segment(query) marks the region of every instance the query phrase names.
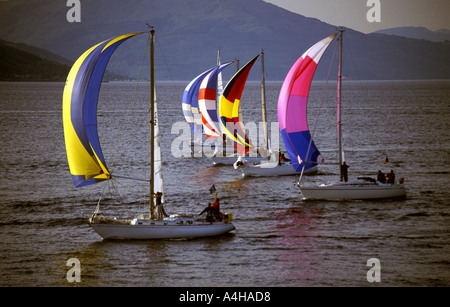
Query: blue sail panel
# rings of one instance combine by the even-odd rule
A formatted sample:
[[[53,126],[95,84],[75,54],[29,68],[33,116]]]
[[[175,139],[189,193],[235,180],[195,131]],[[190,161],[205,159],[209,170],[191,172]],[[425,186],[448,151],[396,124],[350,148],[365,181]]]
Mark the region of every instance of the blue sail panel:
[[[311,135],[309,131],[303,131],[291,133],[287,134],[286,129],[282,129],[281,133],[285,147],[291,160],[293,168],[298,173],[302,172],[303,164],[306,162],[304,169],[307,170],[317,165],[320,160],[321,162],[321,156],[319,151],[314,143],[311,139]],[[302,159],[298,157],[306,157],[306,160],[301,160]]]

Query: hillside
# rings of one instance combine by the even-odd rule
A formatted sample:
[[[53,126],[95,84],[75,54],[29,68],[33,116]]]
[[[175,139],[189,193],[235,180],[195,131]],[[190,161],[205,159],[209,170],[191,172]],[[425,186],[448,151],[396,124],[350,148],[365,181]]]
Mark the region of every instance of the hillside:
[[[44,49],[21,43],[16,43],[0,40],[0,81],[65,81],[69,72],[73,62],[60,56],[54,54]],[[103,79],[106,81],[127,79],[126,77],[107,71],[106,71]]]
[[[156,72],[159,80],[188,80],[216,63],[216,53],[220,47],[223,61],[239,58],[242,65],[264,49],[267,80],[282,80],[291,66],[302,53],[318,40],[336,32],[336,26],[296,14],[261,0],[197,0],[193,1],[177,0],[132,0],[128,1],[114,0],[82,1],[81,23],[69,23],[66,19],[67,8],[65,1],[42,0],[32,3],[26,0],[0,1],[0,38],[25,43],[49,50],[73,61],[92,45],[113,36],[131,32],[147,31],[146,23],[153,25],[156,31]],[[346,28],[345,37],[344,75],[350,78],[371,79],[450,79],[450,44],[425,41],[381,34],[365,34]],[[142,35],[123,44],[112,58],[108,67],[111,71],[132,77],[136,77],[146,43],[146,37]],[[323,58],[316,75],[317,80],[326,78],[333,45]],[[261,78],[256,65],[249,79]],[[142,73],[148,77],[148,70]]]
[[[410,38],[427,40],[435,42],[439,42],[450,41],[450,30],[444,29],[433,31],[423,27],[397,27],[395,28],[385,29],[374,32],[380,34],[395,35]]]
[[[15,44],[10,44],[4,41],[0,41],[0,81],[65,81],[70,68],[68,65],[62,64],[55,61],[49,60],[29,52],[20,49],[13,46]]]

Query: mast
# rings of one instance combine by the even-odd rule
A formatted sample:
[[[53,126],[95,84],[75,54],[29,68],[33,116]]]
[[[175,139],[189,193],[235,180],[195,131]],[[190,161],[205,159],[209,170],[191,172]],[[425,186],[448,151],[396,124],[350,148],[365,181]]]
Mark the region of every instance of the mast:
[[[267,151],[268,147],[268,135],[267,126],[266,109],[265,88],[265,81],[264,60],[264,51],[265,50],[261,49],[261,54],[262,72],[261,93],[262,113],[263,128],[265,144],[265,148]]]
[[[216,106],[217,106],[219,105],[220,97],[223,91],[223,87],[222,74],[220,71],[217,76],[216,91]],[[225,153],[226,134],[225,133],[221,125],[218,125],[220,131],[222,135],[223,149],[223,153]],[[220,67],[221,63],[220,48],[218,49],[217,60],[217,67]],[[219,108],[217,107],[216,110],[217,118],[219,119],[220,118],[219,113]]]
[[[155,112],[154,108],[155,96],[155,80],[154,75],[155,77],[154,62],[154,36],[155,32],[152,26],[150,32],[150,145],[151,149],[150,158],[150,199],[149,218],[154,220],[154,173],[155,169],[154,164],[154,131],[154,124]]]
[[[344,31],[342,27],[340,28],[339,39],[340,44],[339,53],[338,78],[337,91],[337,135],[339,155],[339,160],[341,179],[342,177],[342,166],[343,162],[342,147],[341,123],[341,92],[342,70],[342,57],[343,33]]]
[[[218,51],[217,60],[217,66],[220,66],[221,64],[220,49],[219,47]]]

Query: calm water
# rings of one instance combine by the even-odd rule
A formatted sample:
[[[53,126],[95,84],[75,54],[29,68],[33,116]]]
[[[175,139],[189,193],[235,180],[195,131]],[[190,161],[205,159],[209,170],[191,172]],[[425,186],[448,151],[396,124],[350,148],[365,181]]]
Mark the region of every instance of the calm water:
[[[231,168],[212,166],[206,158],[173,158],[170,147],[180,132],[171,133],[173,123],[183,121],[180,99],[186,83],[162,83],[157,86],[164,161],[165,194],[169,212],[199,213],[211,198],[208,190],[214,183],[222,199],[222,210],[232,212],[237,232],[218,238],[170,241],[104,241],[85,223],[105,187],[102,183],[77,190],[73,187],[66,159],[61,118],[63,83],[0,83],[1,146],[0,151],[0,286],[344,286],[450,286],[450,211],[449,207],[450,135],[450,81],[418,81],[414,82],[351,82],[344,85],[343,126],[346,160],[350,166],[349,176],[374,175],[380,169],[387,172],[391,169],[406,180],[408,199],[399,201],[303,202],[294,184],[295,177],[241,179],[239,172]],[[114,174],[138,178],[148,177],[148,138],[147,125],[148,83],[138,87],[131,120],[125,129],[128,133],[116,155],[116,146],[130,102],[134,83],[104,83],[99,104],[99,128],[103,151]],[[336,162],[334,83],[329,83],[314,138],[317,146],[328,162]],[[117,185],[125,205],[105,205],[102,210],[113,215],[117,211],[130,216],[147,212],[147,205],[142,199],[147,187],[140,181],[118,180]],[[245,122],[260,120],[258,83],[249,83],[241,102]],[[321,166],[319,174],[303,178],[311,183],[337,180],[337,166],[328,164]],[[81,261],[81,284],[68,283],[66,261],[74,257]],[[280,83],[270,83],[267,89],[269,121],[276,121],[276,104]],[[369,258],[378,258],[381,264],[381,283],[369,283],[366,277]],[[312,126],[324,83],[316,82],[311,88],[310,126]],[[381,164],[387,154],[391,162],[386,165]],[[110,188],[106,186],[104,194],[108,197]]]

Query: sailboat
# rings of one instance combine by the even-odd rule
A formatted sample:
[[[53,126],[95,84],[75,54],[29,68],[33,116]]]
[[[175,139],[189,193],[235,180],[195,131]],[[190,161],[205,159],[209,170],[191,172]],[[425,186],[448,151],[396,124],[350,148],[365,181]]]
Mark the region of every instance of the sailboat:
[[[264,60],[264,49],[261,52],[262,73],[261,92],[262,117],[263,123],[265,146],[266,149],[269,153],[268,159],[261,159],[258,161],[252,161],[247,158],[239,158],[234,165],[241,170],[242,177],[259,176],[283,176],[296,175],[300,172],[297,167],[293,167],[292,162],[287,159],[281,159],[281,151],[278,152],[278,156],[272,152],[271,152],[268,140],[267,129],[266,107],[265,92],[265,83]],[[313,165],[305,170],[305,173],[310,174],[317,172],[317,166]]]
[[[219,151],[227,151],[227,146],[225,141],[225,137],[218,123],[217,104],[217,99],[221,81],[221,74],[224,69],[234,62],[229,62],[222,64],[220,62],[220,54],[218,54],[218,66],[215,68],[204,77],[200,83],[198,95],[197,97],[203,130],[209,142],[214,141],[214,154]],[[205,145],[208,145],[207,141]]]
[[[186,87],[183,94],[182,99],[182,106],[183,114],[187,123],[191,126],[194,138],[191,142],[191,146],[196,146],[194,145],[203,146],[202,134],[203,136],[201,116],[199,112],[198,101],[198,95],[200,84],[205,76],[213,70],[213,67],[204,72],[199,75],[190,82]]]
[[[221,87],[221,74],[223,70],[234,62],[229,62],[222,64],[220,62],[220,49],[218,52],[218,62],[216,67],[211,68],[194,78],[185,88],[182,99],[182,108],[185,119],[191,126],[194,138],[191,142],[191,147],[193,151],[198,151],[213,150],[218,151],[221,144],[217,140],[221,138],[222,134],[220,129],[217,125],[218,120],[216,102],[218,93]],[[203,143],[203,134],[205,134],[207,139]],[[220,147],[220,151],[224,150]]]
[[[112,179],[113,177],[106,164],[100,145],[97,129],[97,117],[96,110],[101,81],[109,59],[118,46],[131,37],[148,32],[141,32],[122,35],[102,42],[89,49],[75,62],[68,75],[63,94],[63,120],[66,149],[70,171],[75,187],[81,187]],[[215,236],[227,233],[235,229],[227,213],[221,222],[201,220],[196,215],[173,215],[160,219],[155,219],[155,207],[163,203],[162,193],[163,189],[162,170],[156,102],[154,65],[154,41],[155,33],[153,26],[149,32],[150,50],[150,144],[151,151],[150,160],[150,178],[149,182],[150,198],[148,219],[141,215],[135,218],[109,218],[98,214],[100,205],[100,200],[96,209],[89,220],[89,224],[103,239],[176,239]]]
[[[322,161],[322,157],[313,142],[305,121],[297,121],[297,116],[305,117],[307,100],[312,77],[321,57],[327,48],[338,34],[334,34],[320,41],[305,52],[293,66],[283,84],[279,99],[278,112],[281,133],[286,144],[294,144],[288,150],[290,156],[293,161],[298,160],[298,165],[305,169],[309,166]],[[369,177],[359,177],[355,180],[346,182],[346,164],[343,157],[341,125],[341,102],[342,60],[343,29],[341,28],[339,34],[339,58],[337,92],[337,130],[339,162],[341,181],[335,183],[312,186],[301,184],[301,175],[297,184],[304,199],[356,200],[367,199],[377,199],[406,197],[406,190],[404,185],[400,183],[385,184]],[[309,146],[302,146],[303,150],[307,148],[306,161],[301,161],[299,153],[301,149],[297,144],[304,143]]]
[[[228,142],[226,134],[222,127],[218,122],[218,109],[217,107],[223,92],[222,75],[222,70],[234,62],[227,62],[221,65],[220,54],[220,49],[218,55],[217,66],[209,69],[196,77],[187,85],[183,94],[182,103],[183,113],[187,122],[190,124],[194,133],[194,139],[193,150],[199,150],[201,147],[203,151],[210,149],[214,149],[211,159],[214,165],[232,165],[236,160],[236,151],[234,145],[230,142]],[[254,162],[260,161],[262,157],[248,157],[248,159]],[[203,144],[202,137],[203,132],[206,136],[206,140]],[[210,143],[212,139],[215,143]]]
[[[228,82],[220,98],[219,105],[219,115],[221,126],[229,140],[231,140],[239,156],[244,156],[256,148],[251,143],[243,128],[240,115],[239,108],[240,101],[249,73],[253,65],[259,56],[257,55],[240,69]]]

